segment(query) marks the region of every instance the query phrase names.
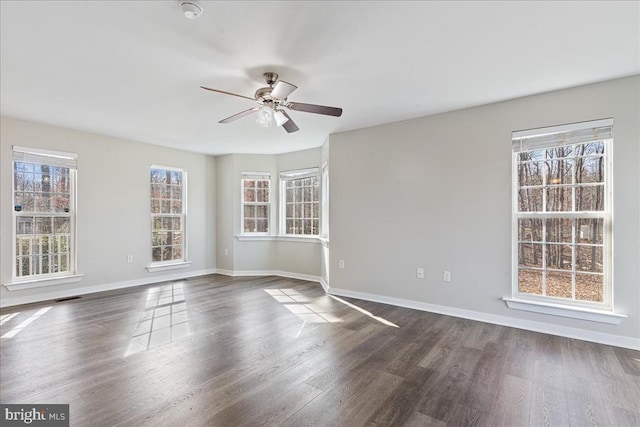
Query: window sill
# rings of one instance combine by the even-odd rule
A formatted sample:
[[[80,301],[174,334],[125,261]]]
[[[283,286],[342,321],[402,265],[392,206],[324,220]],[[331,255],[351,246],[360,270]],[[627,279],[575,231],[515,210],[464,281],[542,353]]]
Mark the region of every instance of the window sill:
[[[628,316],[608,311],[599,310],[580,307],[576,307],[545,302],[504,297],[502,298],[510,309],[520,310],[553,315],[609,324],[618,324]]]
[[[191,266],[191,261],[185,261],[183,262],[179,262],[159,264],[150,264],[146,266],[146,270],[151,273],[152,272],[172,270],[178,269],[187,268]]]
[[[79,282],[84,276],[84,274],[76,274],[72,275],[53,277],[21,280],[7,283],[3,285],[10,291],[29,289],[75,283]]]
[[[268,235],[237,235],[236,239],[240,241],[281,241],[288,242],[311,243],[322,243],[322,239],[317,236],[308,236],[298,235],[294,236]]]

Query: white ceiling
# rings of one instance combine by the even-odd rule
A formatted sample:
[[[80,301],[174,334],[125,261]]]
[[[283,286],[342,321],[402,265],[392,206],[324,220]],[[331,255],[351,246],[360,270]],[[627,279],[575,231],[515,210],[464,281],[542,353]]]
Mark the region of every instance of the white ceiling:
[[[3,115],[209,154],[242,153],[278,153],[320,146],[331,133],[381,124],[640,73],[640,3],[607,1],[531,2],[307,1],[201,2],[205,11],[198,21],[186,20],[176,1],[2,1],[0,13],[0,101]],[[264,85],[262,72],[275,70],[281,78],[300,87],[288,100],[343,107],[342,118],[293,111],[289,114],[302,130],[288,135],[283,129],[263,129],[251,116],[226,125],[217,121],[255,105],[251,101],[201,90],[200,84],[249,96]]]

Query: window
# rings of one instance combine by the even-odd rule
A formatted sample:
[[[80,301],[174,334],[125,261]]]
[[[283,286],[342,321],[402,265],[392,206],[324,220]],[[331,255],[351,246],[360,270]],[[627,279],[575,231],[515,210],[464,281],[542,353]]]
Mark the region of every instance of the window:
[[[152,166],[150,174],[151,215],[152,231],[152,262],[156,263],[163,262],[175,262],[186,261],[185,229],[186,223],[186,171],[178,169]]]
[[[319,232],[319,184],[320,180],[318,170],[318,168],[282,173],[280,177],[281,178],[282,222],[283,235],[304,235],[317,236]]]
[[[14,205],[15,259],[14,278],[18,280],[26,279],[68,276],[75,274],[75,188],[76,154],[49,151],[13,146],[13,191]]]
[[[513,222],[514,296],[545,301],[605,309],[611,309],[612,282],[611,277],[612,193],[611,184],[612,119],[595,121],[513,133],[513,169],[514,173]]]
[[[270,198],[270,174],[266,173],[243,173],[241,181],[242,183],[242,199],[241,214],[242,234],[269,234]]]

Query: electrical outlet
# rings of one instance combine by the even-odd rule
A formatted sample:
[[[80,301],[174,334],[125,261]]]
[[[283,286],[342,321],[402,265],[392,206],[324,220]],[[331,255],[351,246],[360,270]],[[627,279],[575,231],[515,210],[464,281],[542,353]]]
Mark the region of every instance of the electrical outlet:
[[[229,252],[228,253],[228,248],[225,248],[224,251],[225,256],[228,256]]]
[[[446,271],[443,271],[443,281],[446,282],[451,282],[451,273],[452,272],[444,270]]]
[[[345,264],[344,260],[339,260],[339,269],[344,269],[345,265]]]
[[[417,268],[416,273],[416,277],[419,279],[424,279],[424,268]]]
[[[133,255],[128,255],[127,258],[127,263],[133,263]]]

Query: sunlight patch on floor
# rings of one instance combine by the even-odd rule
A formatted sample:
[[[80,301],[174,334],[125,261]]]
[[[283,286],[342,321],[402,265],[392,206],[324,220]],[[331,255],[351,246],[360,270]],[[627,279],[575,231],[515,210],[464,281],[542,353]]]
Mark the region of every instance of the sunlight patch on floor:
[[[292,313],[305,322],[301,328],[307,323],[333,323],[342,322],[342,320],[318,305],[312,303],[312,300],[293,289],[265,289],[265,292],[281,304]]]
[[[385,325],[394,327],[399,329],[399,326],[381,317],[373,315],[372,313],[342,299],[333,295],[326,294],[331,298],[354,309],[379,322]]]
[[[188,311],[182,284],[178,283],[149,289],[145,303],[145,308],[131,338],[125,357],[137,353],[161,346],[185,337],[191,334],[191,329],[188,317]]]
[[[30,324],[38,319],[42,316],[52,308],[52,306],[48,306],[50,307],[45,307],[39,310],[21,323],[0,337],[0,338],[4,339],[11,338],[15,336],[24,329]],[[10,320],[8,319],[3,319],[3,322]],[[13,313],[16,315],[19,313]]]
[[[0,316],[0,326],[4,324],[9,321],[15,317],[20,314],[20,312],[16,312],[16,313],[7,314],[3,315]]]

